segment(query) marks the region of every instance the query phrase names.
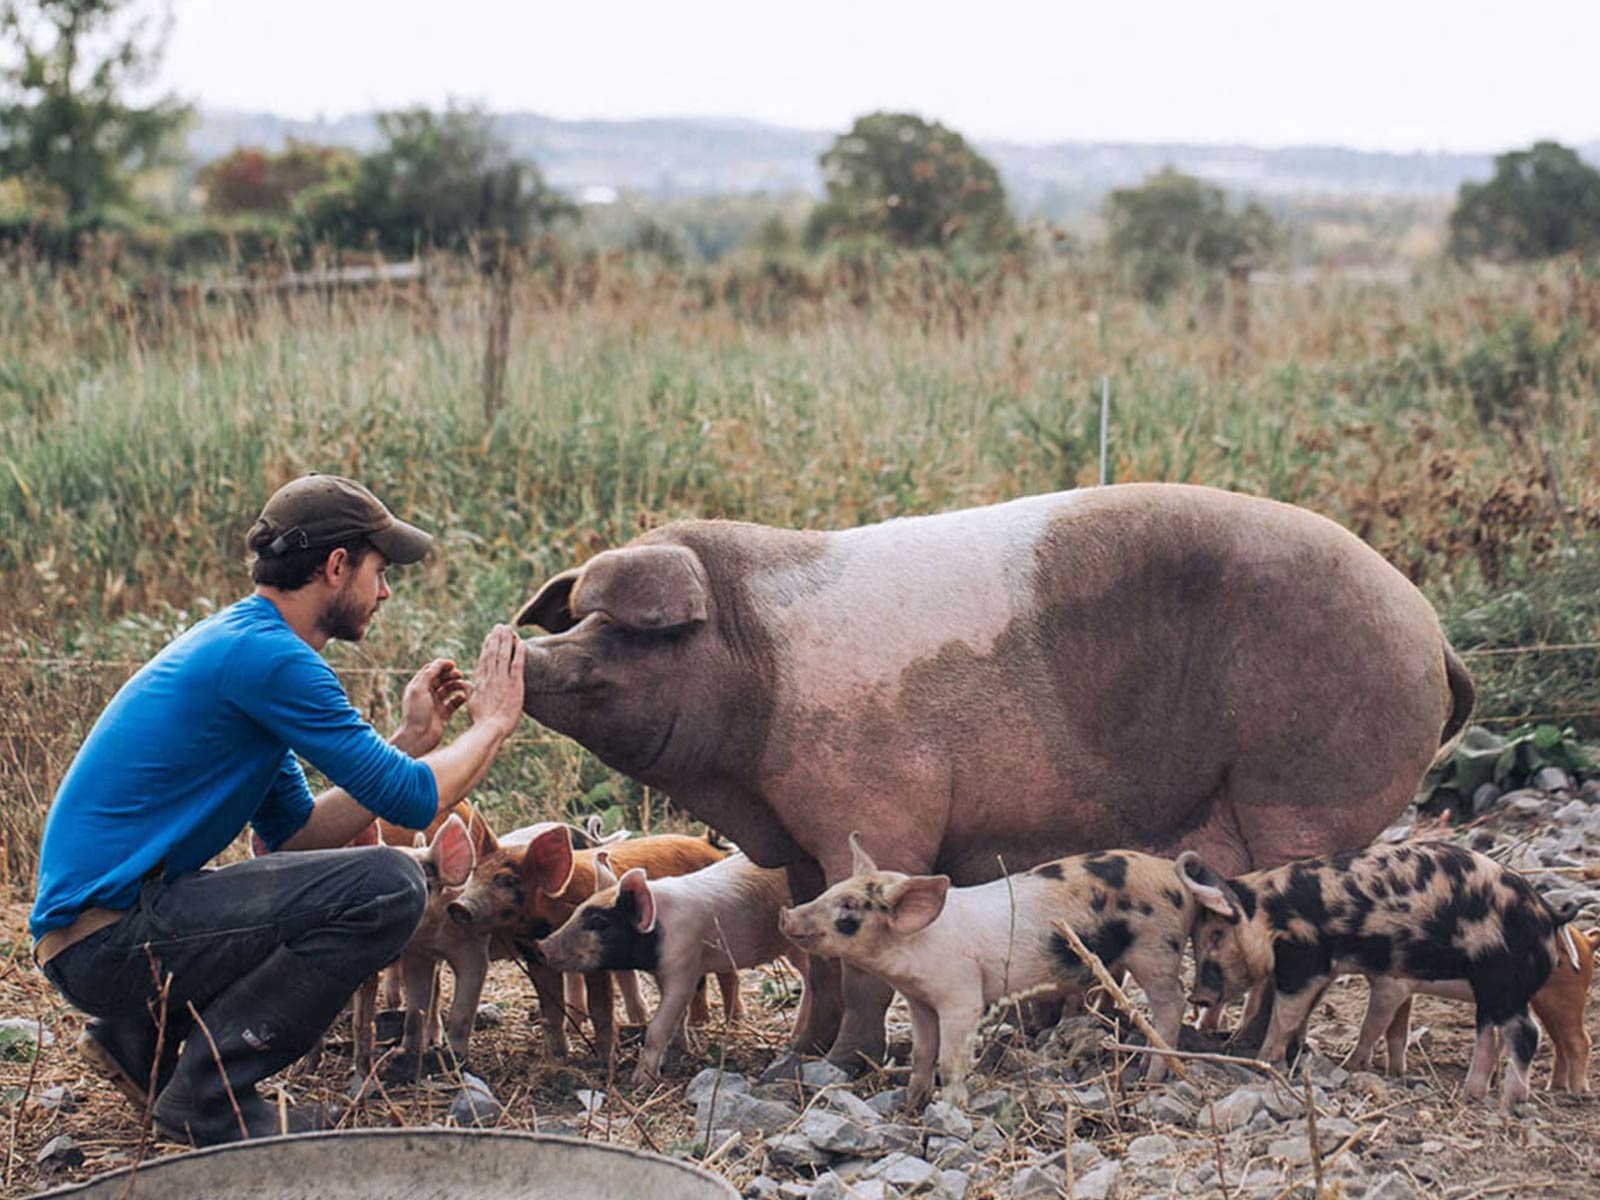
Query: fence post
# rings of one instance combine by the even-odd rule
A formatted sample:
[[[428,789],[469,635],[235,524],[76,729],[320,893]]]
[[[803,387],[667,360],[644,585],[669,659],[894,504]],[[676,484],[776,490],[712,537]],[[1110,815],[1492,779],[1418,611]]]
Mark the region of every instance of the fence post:
[[[1237,372],[1248,370],[1251,360],[1251,337],[1250,266],[1246,264],[1236,264],[1229,267],[1230,347],[1230,367]]]
[[[485,421],[491,425],[503,404],[512,304],[512,254],[504,230],[498,232],[489,262],[490,296],[483,381]]]

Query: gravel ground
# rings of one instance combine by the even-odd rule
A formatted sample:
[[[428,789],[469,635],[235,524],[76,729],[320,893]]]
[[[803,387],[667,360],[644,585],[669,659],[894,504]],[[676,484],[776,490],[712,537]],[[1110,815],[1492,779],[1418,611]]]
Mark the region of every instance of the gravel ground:
[[[1291,1080],[1239,1063],[1192,1058],[1187,1079],[1152,1089],[1121,1077],[1133,1055],[1114,1047],[1139,1039],[1108,1015],[1086,1015],[1030,1037],[1014,1012],[999,1014],[984,1034],[967,1112],[936,1104],[918,1119],[896,1111],[904,1061],[848,1082],[820,1063],[808,1066],[809,1082],[761,1085],[758,1075],[780,1050],[792,1028],[794,984],[778,966],[744,976],[748,1024],[698,1030],[692,1048],[670,1057],[666,1080],[651,1090],[628,1086],[637,1032],[625,1039],[614,1080],[580,1049],[566,1065],[550,1062],[530,1015],[536,1003],[530,985],[511,964],[497,963],[491,975],[468,1081],[458,1076],[378,1090],[345,1112],[346,1125],[450,1124],[468,1120],[637,1145],[707,1163],[753,1197],[935,1196],[955,1200],[1033,1196],[1221,1196],[1272,1199],[1320,1194],[1356,1198],[1523,1196],[1590,1198],[1600,1193],[1600,1111],[1592,1098],[1542,1091],[1549,1072],[1549,1045],[1540,1045],[1534,1097],[1514,1119],[1460,1096],[1473,1034],[1469,1006],[1417,998],[1408,1078],[1346,1073],[1337,1064],[1354,1044],[1367,988],[1358,978],[1338,981],[1312,1020],[1308,1066]],[[26,951],[25,904],[3,910],[4,967],[0,967],[0,1042],[25,1044],[0,1062],[0,1114],[9,1135],[1,1195],[15,1197],[180,1148],[145,1140],[137,1112],[87,1071],[71,1048],[82,1022],[33,968]],[[1520,792],[1501,798],[1470,826],[1445,832],[1520,867],[1580,913],[1580,925],[1600,925],[1600,788],[1583,793]],[[343,1099],[349,1083],[349,1045],[341,1027],[315,1071],[295,1067],[282,1079],[294,1099]],[[5,1020],[42,1023],[46,1044],[30,1062],[28,1026],[6,1034]],[[891,1011],[891,1040],[903,1055],[910,1032],[901,1007]],[[1437,830],[1408,818],[1384,837],[1432,836]],[[1188,1030],[1183,1047],[1207,1054],[1228,1048]]]

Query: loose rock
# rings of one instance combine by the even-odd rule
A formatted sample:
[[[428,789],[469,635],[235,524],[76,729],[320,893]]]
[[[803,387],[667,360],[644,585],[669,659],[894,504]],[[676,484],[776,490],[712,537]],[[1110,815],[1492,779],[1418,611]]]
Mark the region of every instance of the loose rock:
[[[1144,1165],[1159,1162],[1167,1159],[1176,1153],[1177,1147],[1172,1138],[1161,1134],[1150,1134],[1135,1138],[1128,1146],[1125,1159],[1131,1164]]]
[[[1091,1170],[1075,1180],[1074,1194],[1077,1200],[1107,1200],[1115,1193],[1122,1169],[1122,1164],[1116,1160],[1110,1160]]]
[[[827,1154],[870,1155],[882,1149],[885,1142],[881,1135],[838,1113],[813,1107],[802,1118],[799,1133],[810,1145]]]
[[[503,1022],[503,1013],[500,1007],[494,1002],[485,1002],[479,1005],[474,1017],[474,1030],[480,1030],[498,1028]]]
[[[846,1083],[851,1079],[850,1073],[843,1068],[826,1060],[819,1060],[803,1063],[799,1073],[801,1081],[810,1086],[819,1088]]]
[[[724,1095],[736,1092],[747,1093],[751,1091],[750,1084],[740,1075],[713,1067],[708,1067],[696,1074],[685,1087],[685,1098],[691,1103],[697,1105],[711,1096],[714,1090]]]
[[[502,1114],[502,1108],[486,1083],[470,1073],[463,1073],[463,1086],[452,1103],[449,1115],[456,1125],[463,1127],[488,1127],[497,1124]]]
[[[62,1134],[46,1142],[36,1154],[36,1162],[47,1169],[71,1169],[82,1165],[85,1160],[85,1154],[72,1137]]]
[[[816,1146],[802,1133],[778,1135],[768,1138],[764,1144],[768,1164],[791,1168],[813,1167],[826,1165],[833,1156]]]
[[[965,1140],[973,1135],[973,1125],[969,1118],[957,1107],[949,1103],[940,1101],[929,1105],[923,1114],[923,1124],[928,1131],[949,1137]]]
[[[774,1134],[784,1130],[798,1119],[799,1112],[789,1105],[736,1091],[731,1093],[719,1092],[714,1106],[709,1095],[697,1107],[695,1126],[697,1140],[705,1140],[711,1128],[732,1130],[742,1133],[758,1132],[764,1134]]]
[[[940,1173],[932,1164],[911,1154],[897,1152],[886,1157],[865,1172],[863,1178],[880,1180],[900,1191],[911,1191],[928,1183]]]

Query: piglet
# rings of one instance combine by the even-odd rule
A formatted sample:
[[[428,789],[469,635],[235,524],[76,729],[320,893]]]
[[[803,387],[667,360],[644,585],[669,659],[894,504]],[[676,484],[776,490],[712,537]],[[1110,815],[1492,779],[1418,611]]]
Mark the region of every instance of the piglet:
[[[540,957],[537,942],[565,923],[578,905],[596,892],[595,858],[601,849],[573,850],[574,832],[566,825],[550,824],[520,846],[507,846],[480,862],[467,885],[447,909],[464,933],[484,934],[522,957],[538,996],[547,1042],[554,1057],[566,1057],[567,1047],[563,976]],[[655,879],[689,873],[722,859],[727,852],[706,837],[663,834],[618,841],[603,848],[620,870],[641,866]],[[584,977],[588,1009],[601,1057],[609,1055],[614,1041],[612,975],[593,971]],[[628,999],[628,989],[638,986],[624,971],[621,976],[628,1009],[643,1008],[642,998]]]
[[[1477,1040],[1464,1091],[1473,1100],[1485,1096],[1495,1060],[1497,1030],[1511,1050],[1500,1105],[1508,1112],[1527,1096],[1529,1067],[1537,1047],[1538,1031],[1528,1014],[1529,1001],[1544,987],[1563,950],[1556,916],[1528,880],[1486,856],[1446,842],[1420,842],[1367,849],[1297,862],[1225,880],[1190,850],[1178,858],[1181,878],[1204,910],[1195,923],[1196,1004],[1219,1004],[1245,992],[1274,995],[1269,1027],[1259,1057],[1281,1062],[1330,982],[1338,975],[1360,973],[1375,981],[1399,980],[1464,985],[1476,1005]]]
[[[1596,943],[1600,940],[1600,930],[1578,931],[1563,923],[1557,930],[1563,950],[1543,987],[1531,997],[1530,1006],[1552,1042],[1554,1054],[1549,1088],[1587,1094],[1591,1041],[1585,1018],[1586,999],[1594,975]],[[1368,1005],[1356,1046],[1344,1065],[1358,1071],[1370,1067],[1375,1046],[1381,1036],[1386,1045],[1388,1074],[1404,1075],[1412,996],[1417,993],[1470,1002],[1474,999],[1470,984],[1464,981],[1423,981],[1388,977],[1372,979]]]
[[[1131,971],[1150,999],[1154,1027],[1169,1046],[1176,1046],[1185,1006],[1180,976],[1184,940],[1193,917],[1194,903],[1177,881],[1172,861],[1134,852],[1116,852],[1067,858],[979,886],[952,888],[948,876],[911,876],[878,869],[855,833],[850,834],[853,873],[808,904],[785,911],[780,927],[794,943],[813,954],[837,958],[887,982],[907,997],[912,1017],[913,1063],[906,1103],[917,1109],[932,1095],[935,1060],[943,1080],[943,1099],[965,1105],[970,1042],[987,1008],[1004,998],[1028,991],[1067,994],[1083,990],[1090,981],[1087,967],[1055,926],[1065,922],[1109,969]],[[1147,1078],[1158,1082],[1167,1072],[1164,1058],[1151,1057]]]
[[[487,935],[464,932],[447,918],[447,907],[470,877],[476,862],[476,849],[464,823],[454,814],[436,830],[430,844],[410,851],[424,867],[429,890],[423,916],[400,960],[406,1008],[400,1053],[387,1072],[391,1079],[409,1079],[420,1073],[423,1054],[431,1037],[438,1001],[436,975],[439,961],[449,962],[455,978],[455,988],[444,1030],[449,1049],[457,1064],[466,1064],[469,1041],[490,958]],[[357,1056],[359,1069],[362,1047],[358,1041]],[[358,1007],[357,1029],[362,1026]],[[371,1041],[365,1043],[369,1058]]]
[[[683,876],[651,880],[643,867],[626,868],[614,885],[599,889],[579,906],[560,929],[536,944],[547,966],[556,971],[645,970],[655,975],[661,1000],[650,1022],[633,1079],[636,1085],[658,1080],[663,1057],[705,975],[753,968],[787,955],[805,977],[807,960],[778,931],[778,915],[791,899],[785,870],[758,868],[741,854],[737,854]],[[620,846],[607,856],[621,864]]]

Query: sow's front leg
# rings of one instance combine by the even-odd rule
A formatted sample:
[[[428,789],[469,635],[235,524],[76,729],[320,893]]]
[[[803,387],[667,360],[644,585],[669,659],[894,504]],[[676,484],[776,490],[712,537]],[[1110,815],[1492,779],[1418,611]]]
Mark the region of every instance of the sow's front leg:
[[[798,1077],[802,1055],[821,1054],[834,1044],[840,1029],[843,1012],[843,990],[839,960],[809,956],[802,1002],[791,1047],[769,1066],[760,1078],[764,1082]],[[793,906],[806,903],[822,894],[826,887],[822,871],[814,861],[806,860],[786,868]]]

